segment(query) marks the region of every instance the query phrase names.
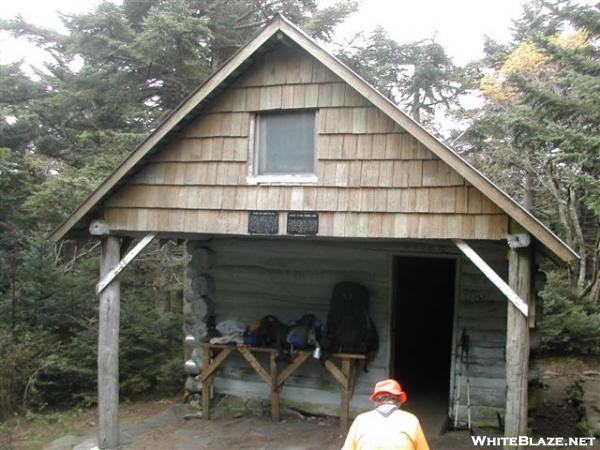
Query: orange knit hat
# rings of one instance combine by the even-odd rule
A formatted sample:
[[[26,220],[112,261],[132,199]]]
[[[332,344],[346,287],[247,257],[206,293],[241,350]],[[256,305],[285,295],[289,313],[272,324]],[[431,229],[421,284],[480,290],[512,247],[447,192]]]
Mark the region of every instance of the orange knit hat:
[[[371,400],[375,400],[375,398],[382,394],[390,394],[399,397],[402,403],[405,403],[407,399],[406,393],[402,389],[400,384],[396,381],[392,379],[387,379],[389,380],[384,380],[377,383],[373,392],[371,396]]]

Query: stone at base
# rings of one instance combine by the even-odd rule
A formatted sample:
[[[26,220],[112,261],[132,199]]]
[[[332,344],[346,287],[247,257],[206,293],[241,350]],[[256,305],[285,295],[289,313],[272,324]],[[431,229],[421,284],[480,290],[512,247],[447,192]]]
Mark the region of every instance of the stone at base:
[[[195,394],[200,393],[202,390],[202,382],[195,377],[190,376],[186,378],[185,387],[186,391],[191,392],[189,393]]]
[[[202,411],[198,411],[198,412],[184,415],[184,420],[201,419],[203,416]]]

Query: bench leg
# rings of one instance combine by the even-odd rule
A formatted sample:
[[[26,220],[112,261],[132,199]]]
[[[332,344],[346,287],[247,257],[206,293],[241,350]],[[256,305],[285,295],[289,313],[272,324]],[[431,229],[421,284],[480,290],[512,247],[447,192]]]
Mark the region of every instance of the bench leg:
[[[342,372],[345,377],[347,381],[346,386],[341,385],[341,397],[340,420],[340,432],[343,436],[347,432],[348,428],[349,409],[350,393],[350,388],[349,384],[350,376],[350,360],[346,359],[342,359],[342,365],[341,363]]]
[[[278,373],[277,366],[277,362],[275,353],[270,353],[270,372],[272,384],[271,389],[272,389],[271,398],[271,413],[273,421],[280,421],[280,391],[278,386],[277,373]]]
[[[210,419],[210,414],[209,410],[210,408],[210,393],[212,381],[212,375],[202,382],[202,411],[204,419]],[[203,371],[209,367],[211,358],[211,351],[209,347],[204,347],[203,352]]]

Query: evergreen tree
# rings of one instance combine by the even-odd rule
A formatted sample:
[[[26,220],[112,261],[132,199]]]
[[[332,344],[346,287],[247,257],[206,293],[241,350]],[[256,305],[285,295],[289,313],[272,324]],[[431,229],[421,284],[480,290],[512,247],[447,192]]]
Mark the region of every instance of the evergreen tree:
[[[600,51],[598,44],[600,25],[600,12],[597,6],[578,5],[570,1],[540,1],[528,3],[521,19],[515,23],[515,41],[507,48],[496,45],[487,47],[493,50],[486,60],[485,76],[481,80],[481,88],[487,100],[483,115],[466,134],[467,146],[481,166],[492,165],[490,176],[519,196],[526,207],[551,223],[582,258],[571,265],[571,290],[576,299],[589,295],[597,301],[600,293],[600,208],[600,108]]]
[[[432,121],[437,110],[442,107],[447,113],[451,109],[459,106],[459,96],[465,92],[466,88],[463,70],[455,65],[434,37],[406,44],[400,44],[393,40],[383,28],[378,27],[368,36],[357,35],[350,46],[339,54],[340,58],[389,98],[406,109],[415,120],[426,124]]]

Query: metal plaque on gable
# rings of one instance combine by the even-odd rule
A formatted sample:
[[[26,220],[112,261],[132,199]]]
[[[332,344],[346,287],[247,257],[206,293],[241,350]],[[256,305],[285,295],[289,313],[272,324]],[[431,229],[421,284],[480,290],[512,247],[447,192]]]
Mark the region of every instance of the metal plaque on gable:
[[[319,219],[319,214],[315,212],[288,212],[287,229],[287,234],[306,235],[315,235],[318,233]]]
[[[278,234],[279,217],[278,213],[273,211],[252,211],[249,213],[248,226],[248,232],[251,234]]]

